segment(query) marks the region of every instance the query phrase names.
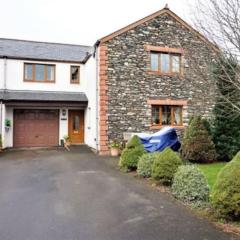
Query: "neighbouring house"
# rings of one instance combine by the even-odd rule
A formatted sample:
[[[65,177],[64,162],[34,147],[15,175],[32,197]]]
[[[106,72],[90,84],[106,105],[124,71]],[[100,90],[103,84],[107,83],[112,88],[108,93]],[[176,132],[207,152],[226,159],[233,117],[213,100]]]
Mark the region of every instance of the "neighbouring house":
[[[95,149],[101,154],[109,154],[109,140],[123,140],[124,134],[145,131],[150,132],[159,130],[164,126],[173,126],[180,130],[187,126],[190,116],[196,113],[209,117],[215,102],[215,85],[209,74],[209,70],[218,52],[218,48],[166,7],[161,10],[97,41],[94,47],[75,45],[48,43],[6,39],[0,39],[0,99],[1,131],[3,138],[3,147],[54,146],[61,144],[64,135],[69,135],[72,144],[79,144],[84,143]]]

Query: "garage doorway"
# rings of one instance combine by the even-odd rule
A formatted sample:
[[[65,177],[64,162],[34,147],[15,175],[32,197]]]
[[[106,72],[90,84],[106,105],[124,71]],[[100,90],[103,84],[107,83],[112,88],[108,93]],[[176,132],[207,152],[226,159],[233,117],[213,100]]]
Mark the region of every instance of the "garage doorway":
[[[14,109],[14,116],[13,147],[40,147],[59,146],[59,110],[44,110],[38,109],[40,110],[30,109]]]

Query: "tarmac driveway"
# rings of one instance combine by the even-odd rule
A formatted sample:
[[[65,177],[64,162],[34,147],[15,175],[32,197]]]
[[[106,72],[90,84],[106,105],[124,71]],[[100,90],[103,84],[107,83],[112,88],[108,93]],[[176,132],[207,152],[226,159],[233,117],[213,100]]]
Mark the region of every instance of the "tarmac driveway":
[[[0,154],[0,240],[154,240],[158,239],[165,240],[210,240],[239,239],[235,236],[224,233],[204,219],[199,219],[184,207],[165,194],[159,192],[131,177],[116,170],[112,165],[107,163],[108,159],[94,155],[87,147],[82,147],[71,152],[55,149],[49,150],[17,151]]]

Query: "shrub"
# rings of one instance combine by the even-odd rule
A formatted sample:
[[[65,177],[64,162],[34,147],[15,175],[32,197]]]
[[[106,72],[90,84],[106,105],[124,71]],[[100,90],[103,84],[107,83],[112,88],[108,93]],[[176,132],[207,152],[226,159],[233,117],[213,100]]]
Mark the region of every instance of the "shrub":
[[[212,141],[207,129],[206,128],[204,122],[200,116],[196,116],[191,119],[191,120],[188,127],[185,132],[184,135],[182,145],[182,157],[186,160],[193,162],[200,162],[205,163],[214,161],[216,157],[215,147],[213,142]]]
[[[219,160],[230,161],[237,153],[240,149],[240,129],[239,125],[240,119],[239,111],[235,111],[232,106],[239,106],[239,92],[237,89],[238,84],[233,81],[229,81],[229,77],[231,80],[236,79],[238,82],[238,68],[239,64],[231,58],[223,59],[215,64],[215,67],[213,73],[214,80],[216,83],[217,88],[216,103],[213,112],[214,116],[213,121],[213,132],[212,130],[214,145],[215,143],[217,153],[217,157]],[[226,102],[226,99],[231,100]]]
[[[240,151],[233,159],[233,160],[226,165],[220,172],[218,176],[215,184],[212,191],[211,201],[212,205],[216,212],[219,216],[227,219],[238,220],[240,219]]]
[[[141,143],[140,139],[136,136],[134,136],[128,143],[122,153],[120,159],[119,163],[120,167],[121,167],[127,170],[135,170],[137,169],[137,165],[140,157],[146,152],[143,145]]]
[[[159,153],[147,153],[143,155],[139,158],[139,159],[137,167],[137,173],[141,176],[145,177],[149,177],[151,176],[152,166],[154,161]]]
[[[141,143],[141,142],[138,136],[136,135],[134,135],[129,141],[126,146],[126,148],[130,148],[128,149],[136,147],[142,144]]]
[[[156,180],[157,180],[166,185],[167,185],[171,184],[173,177],[178,168],[182,163],[182,161],[179,155],[170,148],[166,148],[163,152],[159,153],[154,161],[152,168],[152,177]]]
[[[176,198],[188,203],[195,202],[203,202],[208,200],[209,198],[209,187],[206,179],[202,172],[195,166],[191,165],[186,165],[184,166],[180,166],[174,176],[172,187],[172,192],[173,194]]]

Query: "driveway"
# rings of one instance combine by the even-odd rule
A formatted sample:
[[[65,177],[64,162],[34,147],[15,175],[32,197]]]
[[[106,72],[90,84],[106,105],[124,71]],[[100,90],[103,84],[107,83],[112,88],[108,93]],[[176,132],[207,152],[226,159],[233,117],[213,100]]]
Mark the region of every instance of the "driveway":
[[[157,191],[126,174],[120,172],[110,164],[112,160],[94,155],[87,147],[81,147],[69,152],[60,149],[25,151],[16,151],[0,154],[0,240],[158,240],[210,240],[239,239],[232,235],[224,233],[215,227],[205,219],[199,219],[183,206],[175,201],[166,194]]]

